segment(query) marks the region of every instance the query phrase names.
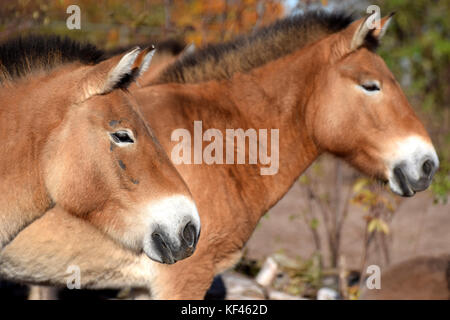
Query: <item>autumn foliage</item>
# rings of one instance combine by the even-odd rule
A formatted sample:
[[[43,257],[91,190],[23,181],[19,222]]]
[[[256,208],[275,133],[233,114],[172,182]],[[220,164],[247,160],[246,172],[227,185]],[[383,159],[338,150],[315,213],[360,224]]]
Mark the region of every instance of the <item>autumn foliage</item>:
[[[132,42],[138,42],[168,38],[179,38],[199,45],[209,42],[215,42],[229,39],[238,34],[245,33],[259,26],[272,22],[283,15],[283,6],[281,0],[138,0],[131,1],[113,0],[90,1],[86,0],[74,1],[70,0],[48,1],[43,0],[27,1],[12,0],[0,6],[0,40],[16,35],[30,32],[47,33],[56,33],[90,41],[105,47],[113,47],[119,45],[126,45]],[[68,16],[66,12],[67,6],[77,4],[81,10],[81,30],[74,31],[66,28],[65,21]]]
[[[280,1],[274,0],[263,1],[259,0],[246,0],[238,1],[222,0],[218,1],[198,0],[173,0],[173,11],[171,23],[179,28],[187,31],[187,40],[195,43],[199,45],[204,43],[227,40],[238,34],[242,34],[262,25],[272,22],[281,16],[283,12],[283,8]]]

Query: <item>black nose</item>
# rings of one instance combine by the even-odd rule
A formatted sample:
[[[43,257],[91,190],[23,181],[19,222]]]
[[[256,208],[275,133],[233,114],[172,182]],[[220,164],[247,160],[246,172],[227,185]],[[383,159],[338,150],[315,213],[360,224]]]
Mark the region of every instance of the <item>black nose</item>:
[[[420,174],[419,178],[413,178],[408,175],[407,164],[403,163],[397,165],[394,169],[394,175],[402,191],[404,196],[411,196],[415,194],[415,192],[422,191],[428,188],[437,169],[437,164],[433,161],[427,158],[418,169]]]
[[[423,172],[427,177],[428,178],[430,177],[434,170],[435,166],[434,162],[428,159],[423,163],[422,168]]]
[[[151,236],[154,248],[158,253],[158,257],[157,261],[168,264],[172,264],[180,260],[187,258],[193,254],[199,237],[197,230],[194,224],[189,221],[178,234],[178,240],[170,237],[168,235],[162,228],[159,228],[153,232]]]
[[[197,242],[197,234],[195,226],[190,222],[188,222],[184,229],[182,233],[182,237],[187,247],[195,247],[195,246]]]
[[[394,174],[399,186],[402,191],[402,195],[408,197],[412,196],[416,193],[415,192],[411,186],[410,182],[402,167],[403,166],[396,166],[394,169]]]
[[[173,256],[171,248],[169,247],[169,243],[167,239],[162,232],[154,232],[151,237],[152,237],[153,242],[156,249],[158,251],[162,261],[161,260],[162,263],[171,264],[175,263],[176,261]]]

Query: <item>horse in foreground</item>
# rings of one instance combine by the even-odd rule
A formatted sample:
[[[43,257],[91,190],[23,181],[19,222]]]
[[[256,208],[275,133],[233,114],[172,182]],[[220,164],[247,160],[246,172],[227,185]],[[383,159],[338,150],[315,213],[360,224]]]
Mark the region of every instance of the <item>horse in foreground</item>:
[[[90,45],[82,45],[68,39],[53,37],[32,36],[10,40],[0,45],[0,133],[3,143],[0,168],[0,249],[8,245],[21,230],[55,206],[91,224],[126,248],[138,253],[143,252],[156,261],[172,263],[193,253],[200,227],[199,216],[189,191],[144,119],[136,101],[126,88],[148,68],[153,54],[152,50],[135,48],[124,54],[104,60],[101,51]],[[44,227],[41,232],[51,234],[54,230]],[[32,245],[27,251],[36,248]]]
[[[81,235],[93,227],[84,223],[71,224],[67,221],[61,224],[48,246],[48,236],[38,231],[46,226],[59,223],[63,214],[46,215],[28,227],[1,253],[0,258],[11,272],[27,273],[32,281],[50,280],[54,283],[64,283],[63,271],[69,263],[82,265],[82,282],[85,287],[108,287],[135,286],[148,288],[156,299],[202,299],[214,276],[237,263],[244,246],[261,218],[289,189],[303,171],[321,154],[327,152],[342,158],[362,172],[388,184],[392,191],[402,196],[412,196],[428,187],[439,164],[433,145],[423,125],[414,113],[400,87],[380,56],[376,54],[376,49],[389,24],[391,16],[381,19],[381,29],[370,29],[366,18],[354,21],[345,14],[311,12],[282,20],[249,36],[242,37],[233,42],[211,46],[186,56],[166,69],[151,86],[132,91],[142,107],[144,117],[153,123],[154,132],[169,155],[180,141],[171,141],[172,133],[181,127],[194,135],[194,121],[202,121],[203,131],[213,129],[223,132],[230,128],[242,128],[247,133],[254,129],[279,129],[279,171],[272,175],[260,175],[267,163],[245,164],[179,164],[175,166],[189,187],[198,207],[202,223],[202,235],[194,255],[173,265],[157,264],[124,250],[99,233],[95,239],[84,240]],[[39,253],[27,254],[23,249],[30,246],[39,247]],[[47,266],[39,269],[39,277],[33,276],[38,262]],[[65,235],[68,228],[76,228],[77,234]],[[92,240],[99,244],[101,250],[91,249]],[[202,146],[213,139],[203,137]],[[52,265],[45,261],[50,254]],[[246,159],[251,154],[245,149]]]

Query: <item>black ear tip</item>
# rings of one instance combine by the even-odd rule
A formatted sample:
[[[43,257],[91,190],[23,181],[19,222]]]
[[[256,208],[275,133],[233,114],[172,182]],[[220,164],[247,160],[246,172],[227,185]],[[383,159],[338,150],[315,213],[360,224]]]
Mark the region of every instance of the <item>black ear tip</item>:
[[[151,44],[153,45],[150,45],[143,50],[141,51],[144,52],[146,54],[147,54],[156,50],[156,49],[155,45]]]
[[[396,13],[396,11],[392,11],[388,16],[389,18],[393,17]]]

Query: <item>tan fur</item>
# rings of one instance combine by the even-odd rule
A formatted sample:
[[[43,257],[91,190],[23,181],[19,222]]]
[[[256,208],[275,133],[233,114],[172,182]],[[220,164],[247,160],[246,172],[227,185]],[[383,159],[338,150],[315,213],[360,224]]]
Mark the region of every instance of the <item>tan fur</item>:
[[[202,299],[215,274],[235,262],[233,258],[244,247],[262,215],[282,197],[302,172],[323,152],[330,152],[342,157],[365,173],[386,180],[383,155],[388,147],[387,141],[414,134],[429,140],[427,133],[409,105],[400,88],[381,58],[364,46],[351,53],[350,46],[353,35],[361,23],[361,19],[340,32],[329,35],[314,43],[244,74],[236,71],[230,80],[212,81],[195,84],[164,84],[137,90],[133,93],[142,104],[145,117],[152,122],[155,132],[166,151],[170,153],[175,143],[170,141],[171,131],[180,128],[192,129],[194,120],[203,120],[203,129],[250,128],[280,129],[280,163],[278,175],[260,176],[259,165],[178,165],[177,168],[188,185],[197,204],[202,221],[202,232],[195,255],[173,265],[156,265],[149,271],[139,266],[140,261],[127,260],[128,252],[110,247],[109,251],[114,251],[116,261],[109,260],[99,267],[95,261],[97,250],[90,250],[90,242],[72,233],[51,242],[56,261],[69,260],[54,247],[65,242],[77,243],[77,250],[80,254],[71,258],[74,263],[84,263],[87,273],[108,270],[122,261],[120,268],[145,278],[148,271],[149,286],[156,299]],[[8,261],[10,271],[30,274],[30,266],[19,262],[27,256],[22,250],[27,246],[34,246],[36,251],[45,250],[30,242],[26,243],[12,243],[7,257],[4,253],[0,260]],[[385,93],[377,99],[369,99],[354,87],[365,77],[376,78],[381,82]],[[44,217],[28,228],[30,233],[37,233],[51,221]],[[40,270],[56,282],[62,279],[44,268]],[[107,286],[112,279],[101,279],[94,286]],[[129,284],[125,279],[122,284]]]
[[[57,206],[26,228],[0,253],[0,275],[7,279],[19,279],[26,282],[60,286],[65,286],[69,280],[68,266],[78,266],[81,271],[81,286],[86,287],[99,288],[103,287],[118,288],[125,286],[142,287],[150,288],[149,284],[154,278],[152,265],[157,264],[144,255],[138,255],[122,247],[116,242],[105,236],[90,224],[74,217]],[[87,247],[79,244],[81,240]],[[95,257],[89,255],[95,252]],[[34,244],[29,246],[31,240]]]

